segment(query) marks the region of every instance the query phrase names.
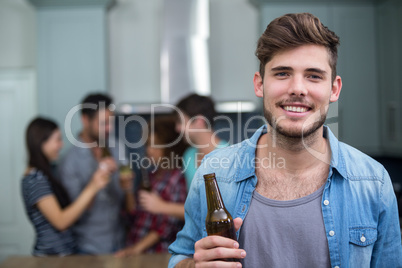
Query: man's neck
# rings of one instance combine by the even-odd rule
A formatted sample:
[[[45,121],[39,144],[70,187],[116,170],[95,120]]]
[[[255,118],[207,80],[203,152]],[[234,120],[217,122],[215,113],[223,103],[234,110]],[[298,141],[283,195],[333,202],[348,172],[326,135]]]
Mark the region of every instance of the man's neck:
[[[84,129],[80,134],[81,135],[79,135],[82,141],[82,142],[86,143],[90,143],[97,142],[93,139],[92,139],[88,132],[87,133]]]
[[[329,172],[330,152],[329,143],[322,135],[322,131],[318,131],[321,134],[308,141],[299,141],[299,145],[293,138],[286,143],[282,138],[281,142],[273,143],[272,135],[268,133],[260,137],[256,151],[256,175],[258,179],[256,191],[265,197],[276,200],[292,200],[306,196],[317,190],[324,184]],[[317,154],[312,153],[312,150],[319,153],[320,157],[317,158]]]
[[[329,164],[330,160],[330,151],[328,141],[323,136],[323,128],[321,128],[309,136],[301,139],[290,138],[284,137],[272,131],[262,136],[258,142],[262,147],[261,149],[257,149],[256,156],[261,157],[274,156],[278,159],[283,159],[287,172],[296,173],[310,169],[315,166],[320,165],[324,163]],[[318,153],[312,155],[311,151]]]
[[[91,151],[94,158],[98,161],[100,161],[102,157],[102,150],[98,145],[99,145],[97,141],[90,136],[89,133],[83,130],[80,134],[80,137],[83,143],[91,144],[95,142],[97,145],[97,146],[90,147],[90,151]]]

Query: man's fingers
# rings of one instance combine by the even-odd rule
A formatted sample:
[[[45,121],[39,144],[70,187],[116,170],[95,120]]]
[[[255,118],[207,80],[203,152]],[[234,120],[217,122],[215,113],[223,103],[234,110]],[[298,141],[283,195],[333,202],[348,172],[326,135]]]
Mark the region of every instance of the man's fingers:
[[[196,251],[193,257],[197,264],[197,262],[201,262],[217,260],[238,259],[242,259],[246,256],[246,252],[242,249],[229,248],[221,247],[211,249],[207,250]]]
[[[239,243],[236,241],[225,237],[219,236],[208,236],[200,240],[195,243],[195,251],[194,258],[201,262],[211,260],[231,258],[239,259],[244,257],[246,253],[243,249],[239,249]]]
[[[238,217],[239,218],[236,218],[232,221],[234,221],[235,230],[238,231],[240,228],[243,222],[243,221],[242,219]]]
[[[238,242],[234,240],[224,237],[211,235],[213,236],[208,236],[200,240],[195,243],[195,250],[200,249],[209,249],[219,247],[234,248],[238,248],[239,246]]]
[[[205,267],[206,268],[211,267],[228,268],[241,268],[242,266],[240,262],[235,262],[221,261],[217,260],[217,261],[201,263],[197,263],[196,266],[198,268],[198,267],[201,268]]]

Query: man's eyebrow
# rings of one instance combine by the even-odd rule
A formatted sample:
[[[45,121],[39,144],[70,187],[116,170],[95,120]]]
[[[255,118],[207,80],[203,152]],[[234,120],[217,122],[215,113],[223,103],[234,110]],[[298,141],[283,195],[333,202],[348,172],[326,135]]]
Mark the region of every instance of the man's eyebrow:
[[[271,68],[270,72],[285,71],[293,71],[293,68],[288,66],[278,66]],[[304,71],[312,73],[317,73],[322,75],[326,75],[327,73],[326,71],[319,68],[308,68]]]
[[[318,73],[324,75],[328,74],[327,73],[327,72],[321,69],[317,68],[310,68],[306,69],[307,72],[311,72]]]
[[[293,69],[292,67],[286,66],[279,66],[271,68],[271,71],[275,72],[276,71],[292,71]]]

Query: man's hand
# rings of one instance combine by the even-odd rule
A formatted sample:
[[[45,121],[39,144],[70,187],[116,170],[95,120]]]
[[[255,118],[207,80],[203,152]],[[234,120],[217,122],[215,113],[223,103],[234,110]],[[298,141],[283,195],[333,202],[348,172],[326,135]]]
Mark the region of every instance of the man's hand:
[[[102,163],[106,166],[110,173],[111,173],[115,172],[118,168],[117,164],[113,157],[106,157],[102,159],[100,163]]]
[[[94,173],[92,177],[89,185],[93,187],[95,190],[97,192],[105,187],[110,181],[110,172],[105,165],[101,162],[98,167],[98,168]]]
[[[208,236],[200,240],[195,243],[195,252],[193,257],[195,263],[195,267],[199,268],[204,267],[241,267],[241,262],[228,262],[222,260],[224,259],[242,259],[246,256],[246,252],[242,249],[239,249],[239,244],[237,241],[227,238],[219,236]],[[239,229],[243,222],[241,218],[235,218],[234,221],[236,231]]]

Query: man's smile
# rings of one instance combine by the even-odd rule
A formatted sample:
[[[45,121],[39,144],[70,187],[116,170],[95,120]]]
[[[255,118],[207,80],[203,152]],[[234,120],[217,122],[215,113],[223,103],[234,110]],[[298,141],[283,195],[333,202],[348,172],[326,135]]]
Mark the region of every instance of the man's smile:
[[[295,106],[285,105],[287,106],[283,106],[282,108],[287,111],[291,112],[302,113],[306,112],[311,109],[310,108],[301,106]]]

